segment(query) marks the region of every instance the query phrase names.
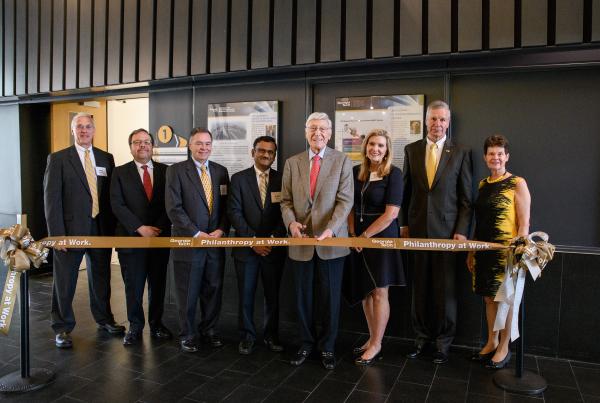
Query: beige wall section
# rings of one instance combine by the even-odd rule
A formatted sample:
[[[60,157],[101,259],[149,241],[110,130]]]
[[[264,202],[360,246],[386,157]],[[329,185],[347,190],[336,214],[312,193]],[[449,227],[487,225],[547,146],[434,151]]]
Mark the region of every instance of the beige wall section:
[[[108,150],[114,157],[116,166],[124,164],[132,160],[132,157],[128,143],[129,134],[134,130],[140,128],[149,129],[149,100],[146,96],[145,98],[134,98],[123,100],[107,100],[108,132]]]
[[[96,129],[93,142],[94,146],[103,150],[107,150],[107,112],[106,101],[105,100],[94,101],[63,103],[58,103],[52,104],[52,111],[51,118],[52,122],[51,145],[52,152],[58,151],[72,145],[72,135],[70,131],[70,118],[72,113],[86,112],[93,115]],[[95,103],[98,107],[94,107]]]

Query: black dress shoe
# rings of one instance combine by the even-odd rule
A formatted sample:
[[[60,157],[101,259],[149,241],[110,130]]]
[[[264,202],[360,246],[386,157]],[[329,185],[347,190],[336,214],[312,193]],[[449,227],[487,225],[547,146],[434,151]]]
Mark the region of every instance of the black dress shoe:
[[[138,344],[141,341],[142,337],[141,332],[131,331],[132,330],[128,331],[124,337],[123,341],[123,345],[127,346],[132,345]]]
[[[68,348],[72,348],[73,345],[71,337],[68,332],[62,332],[58,334],[57,334],[55,338],[55,343],[56,347],[61,348],[67,349]]]
[[[198,348],[196,344],[193,339],[186,339],[180,341],[180,345],[183,352],[192,353],[198,352]]]
[[[510,360],[511,356],[511,351],[509,350],[507,354],[503,360],[499,362],[495,362],[491,358],[486,365],[486,368],[495,370],[497,369],[501,369],[507,366]]]
[[[415,359],[419,357],[424,354],[425,346],[423,345],[416,345],[414,350],[406,354],[406,358],[413,359]]]
[[[369,366],[373,364],[375,362],[379,360],[383,359],[382,351],[380,350],[376,355],[369,359],[365,359],[360,356],[359,357],[355,359],[355,364],[361,366]]]
[[[448,355],[444,352],[440,350],[438,350],[433,354],[433,358],[432,362],[435,364],[443,364],[447,362],[448,360]]]
[[[282,352],[284,349],[284,347],[277,342],[272,339],[266,339],[265,338],[264,343],[270,351],[275,352]]]
[[[216,334],[211,334],[207,335],[202,336],[202,342],[209,345],[214,348],[222,347],[223,343],[220,337]]]
[[[335,368],[336,362],[335,356],[333,352],[321,352],[321,361],[324,368],[328,370],[332,370]]]
[[[238,352],[243,355],[248,355],[252,353],[254,345],[254,341],[252,340],[241,340],[238,347]]]
[[[363,354],[365,350],[367,349],[361,346],[359,347],[357,347],[353,348],[352,353],[355,356],[359,356]]]
[[[157,339],[170,339],[173,337],[171,332],[167,328],[163,326],[160,326],[155,328],[151,328],[150,333],[151,337]]]
[[[121,325],[119,325],[113,322],[113,323],[98,324],[98,329],[100,330],[104,330],[111,334],[117,335],[118,334],[123,334],[125,331],[125,327]]]
[[[311,351],[304,349],[300,349],[292,358],[289,363],[294,366],[299,366],[303,364],[306,359],[307,359],[311,352]]]
[[[471,361],[480,362],[486,362],[492,358],[496,351],[497,350],[493,350],[493,351],[484,354],[478,353],[473,353],[471,357]]]

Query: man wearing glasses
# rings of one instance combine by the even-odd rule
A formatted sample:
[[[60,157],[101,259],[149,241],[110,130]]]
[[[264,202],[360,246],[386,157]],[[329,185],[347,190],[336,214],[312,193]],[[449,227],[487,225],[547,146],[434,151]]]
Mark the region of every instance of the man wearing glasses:
[[[168,237],[170,233],[170,222],[165,209],[165,179],[167,166],[152,160],[154,139],[145,129],[136,129],[129,136],[128,143],[134,160],[115,169],[111,181],[111,206],[117,219],[116,236]],[[140,343],[145,322],[143,307],[143,297],[146,280],[148,284],[148,319],[151,337],[158,339],[169,339],[173,334],[162,324],[167,268],[170,250],[166,248],[134,249],[118,248],[118,252],[122,275],[125,285],[127,313],[130,326],[123,340],[125,346]]]
[[[71,130],[75,140],[75,145],[49,155],[44,178],[44,200],[45,214],[49,236],[112,236],[114,232],[114,217],[111,210],[109,195],[110,178],[114,167],[113,155],[92,146],[95,130],[94,122],[91,115],[79,112],[71,121]],[[121,334],[125,331],[123,326],[116,324],[110,306],[110,267],[111,249],[70,249],[55,247],[53,251],[53,287],[51,312],[52,326],[55,333],[55,345],[59,348],[71,348],[73,344],[70,334],[76,325],[72,304],[76,288],[79,269],[84,253],[86,256],[90,303],[92,314],[100,330],[104,330],[112,334]]]
[[[253,166],[233,175],[231,179],[231,190],[228,200],[228,215],[237,237],[285,237],[286,233],[280,210],[281,192],[281,173],[271,168],[276,156],[277,147],[274,137],[262,136],[255,139],[251,154],[254,160]],[[253,318],[255,297],[259,274],[262,280],[264,295],[264,324],[263,339],[265,344],[271,351],[278,352],[283,351],[283,347],[279,344],[278,330],[279,316],[279,292],[285,257],[285,248],[265,245],[251,248],[232,248],[238,284],[239,298],[238,320],[240,334],[239,353],[245,355],[250,354],[253,350],[256,337],[256,331]]]
[[[281,207],[284,223],[290,236],[295,238],[314,237],[318,240],[334,237],[347,237],[347,218],[353,203],[353,185],[351,161],[346,155],[327,146],[332,131],[331,122],[326,113],[315,112],[308,117],[304,133],[310,149],[288,159],[285,164],[282,181],[282,196]],[[340,305],[342,276],[345,256],[349,254],[349,249],[344,247],[296,246],[288,249],[293,271],[297,310],[301,341],[301,346],[292,359],[291,364],[297,366],[301,365],[315,348],[320,351],[322,364],[328,370],[334,369],[336,362],[334,354],[335,341],[337,336]],[[322,330],[318,335],[315,331],[317,319],[313,317],[314,298],[321,304],[315,311],[321,313]]]

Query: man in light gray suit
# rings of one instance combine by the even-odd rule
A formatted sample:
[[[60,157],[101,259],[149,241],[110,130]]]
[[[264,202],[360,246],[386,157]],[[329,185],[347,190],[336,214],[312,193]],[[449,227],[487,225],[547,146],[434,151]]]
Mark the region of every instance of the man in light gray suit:
[[[325,113],[315,112],[308,117],[305,129],[305,135],[309,145],[309,149],[288,159],[283,170],[281,210],[284,222],[290,236],[295,238],[314,237],[320,240],[332,237],[347,237],[347,217],[353,204],[353,185],[351,160],[344,154],[326,146],[331,136],[331,121]],[[349,249],[344,247],[300,246],[290,247],[288,251],[293,270],[298,318],[302,343],[300,348],[291,361],[291,365],[302,365],[315,346],[320,350],[323,366],[327,369],[334,369],[336,363],[334,354],[335,340],[337,335],[344,259],[349,253]],[[322,331],[316,335],[313,319],[313,299],[316,297],[320,303],[319,310],[322,314]]]

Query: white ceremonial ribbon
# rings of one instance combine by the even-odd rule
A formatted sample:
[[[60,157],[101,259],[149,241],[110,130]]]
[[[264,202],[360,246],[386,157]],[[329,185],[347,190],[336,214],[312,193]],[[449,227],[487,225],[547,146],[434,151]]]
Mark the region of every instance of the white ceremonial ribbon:
[[[524,239],[517,239],[517,243],[521,242],[514,248],[509,249],[506,266],[504,280],[500,286],[494,300],[499,303],[498,309],[494,325],[494,331],[498,331],[505,328],[507,318],[511,308],[513,312],[511,322],[511,342],[519,338],[518,319],[519,311],[524,289],[527,270],[534,281],[539,278],[543,269],[548,262],[552,259],[555,247],[548,243],[548,235],[543,232],[534,232]],[[541,241],[534,242],[535,237],[543,239]],[[515,257],[521,255],[520,259],[517,261]]]

